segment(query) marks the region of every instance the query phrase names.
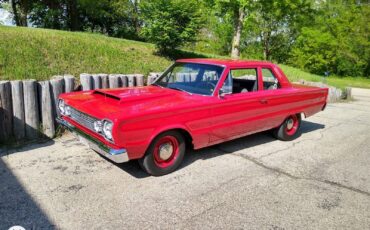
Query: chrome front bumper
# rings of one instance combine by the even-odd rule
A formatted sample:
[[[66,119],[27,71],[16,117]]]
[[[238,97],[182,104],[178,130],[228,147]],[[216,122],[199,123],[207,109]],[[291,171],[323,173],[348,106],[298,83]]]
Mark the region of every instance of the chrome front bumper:
[[[93,138],[76,127],[67,121],[61,118],[56,118],[57,122],[65,127],[78,137],[81,142],[85,144],[92,149],[105,157],[117,163],[121,163],[129,161],[129,158],[126,149],[115,149],[111,148],[100,141]]]

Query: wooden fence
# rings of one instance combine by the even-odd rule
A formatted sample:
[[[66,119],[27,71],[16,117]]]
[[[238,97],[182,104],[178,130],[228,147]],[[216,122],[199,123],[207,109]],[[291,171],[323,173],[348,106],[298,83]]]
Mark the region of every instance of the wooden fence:
[[[19,81],[0,81],[0,145],[14,141],[19,143],[24,141],[37,139],[41,137],[46,137],[51,138],[55,137],[57,126],[55,119],[59,114],[57,107],[59,95],[62,93],[83,90],[89,90],[103,88],[110,88],[144,86],[144,75],[140,74],[87,74],[85,73],[80,75],[80,81],[81,85],[77,85],[75,78],[71,75],[55,76],[46,81],[27,80]],[[151,74],[148,78],[152,82],[158,75]]]

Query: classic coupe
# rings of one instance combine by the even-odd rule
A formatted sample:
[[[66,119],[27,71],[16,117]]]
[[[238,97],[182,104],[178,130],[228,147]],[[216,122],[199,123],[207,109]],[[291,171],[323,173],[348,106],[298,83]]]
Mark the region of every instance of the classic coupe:
[[[155,176],[165,175],[177,169],[181,163],[188,149],[199,149],[269,129],[277,139],[288,141],[298,137],[302,117],[308,117],[324,109],[327,102],[328,89],[291,84],[281,69],[273,63],[258,61],[246,61],[207,59],[183,59],[175,62],[149,86],[108,89],[100,89],[62,94],[59,99],[58,107],[61,114],[57,121],[76,134],[94,150],[114,162],[119,163],[137,159],[141,167],[148,173]]]

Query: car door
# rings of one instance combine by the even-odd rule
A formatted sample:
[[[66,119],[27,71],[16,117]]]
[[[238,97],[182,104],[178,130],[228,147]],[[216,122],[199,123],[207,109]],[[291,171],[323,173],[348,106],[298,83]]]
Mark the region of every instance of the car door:
[[[288,115],[290,115],[289,110],[290,110],[298,105],[300,99],[296,97],[291,87],[282,87],[280,81],[278,73],[275,72],[273,68],[269,67],[261,67],[262,83],[262,90],[264,97],[267,103],[265,109],[266,117],[269,117],[265,121],[266,128],[274,128],[278,126],[285,120]]]
[[[263,119],[265,111],[266,103],[260,90],[262,86],[260,81],[261,77],[261,70],[257,67],[250,67],[246,68],[233,68],[229,69],[229,73],[225,79],[221,90],[226,91],[229,87],[229,92],[224,95],[218,97],[214,97],[215,102],[213,104],[211,111],[211,118],[210,120],[212,133],[210,135],[210,142],[215,143],[220,142],[259,131],[263,126],[260,119]],[[229,80],[231,76],[232,81]]]

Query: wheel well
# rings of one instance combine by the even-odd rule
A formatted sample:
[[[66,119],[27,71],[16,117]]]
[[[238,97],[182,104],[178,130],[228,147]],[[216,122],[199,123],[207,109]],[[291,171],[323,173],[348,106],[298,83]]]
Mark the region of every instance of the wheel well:
[[[156,137],[161,134],[166,132],[173,131],[179,132],[184,137],[186,144],[186,148],[188,149],[192,149],[194,148],[193,143],[193,139],[189,132],[187,130],[179,128],[174,128],[176,129],[171,129],[163,131],[162,132],[157,134],[155,137]]]
[[[184,136],[187,148],[189,149],[193,149],[194,148],[193,143],[193,139],[189,132],[183,129],[174,129],[174,130],[179,132]]]

